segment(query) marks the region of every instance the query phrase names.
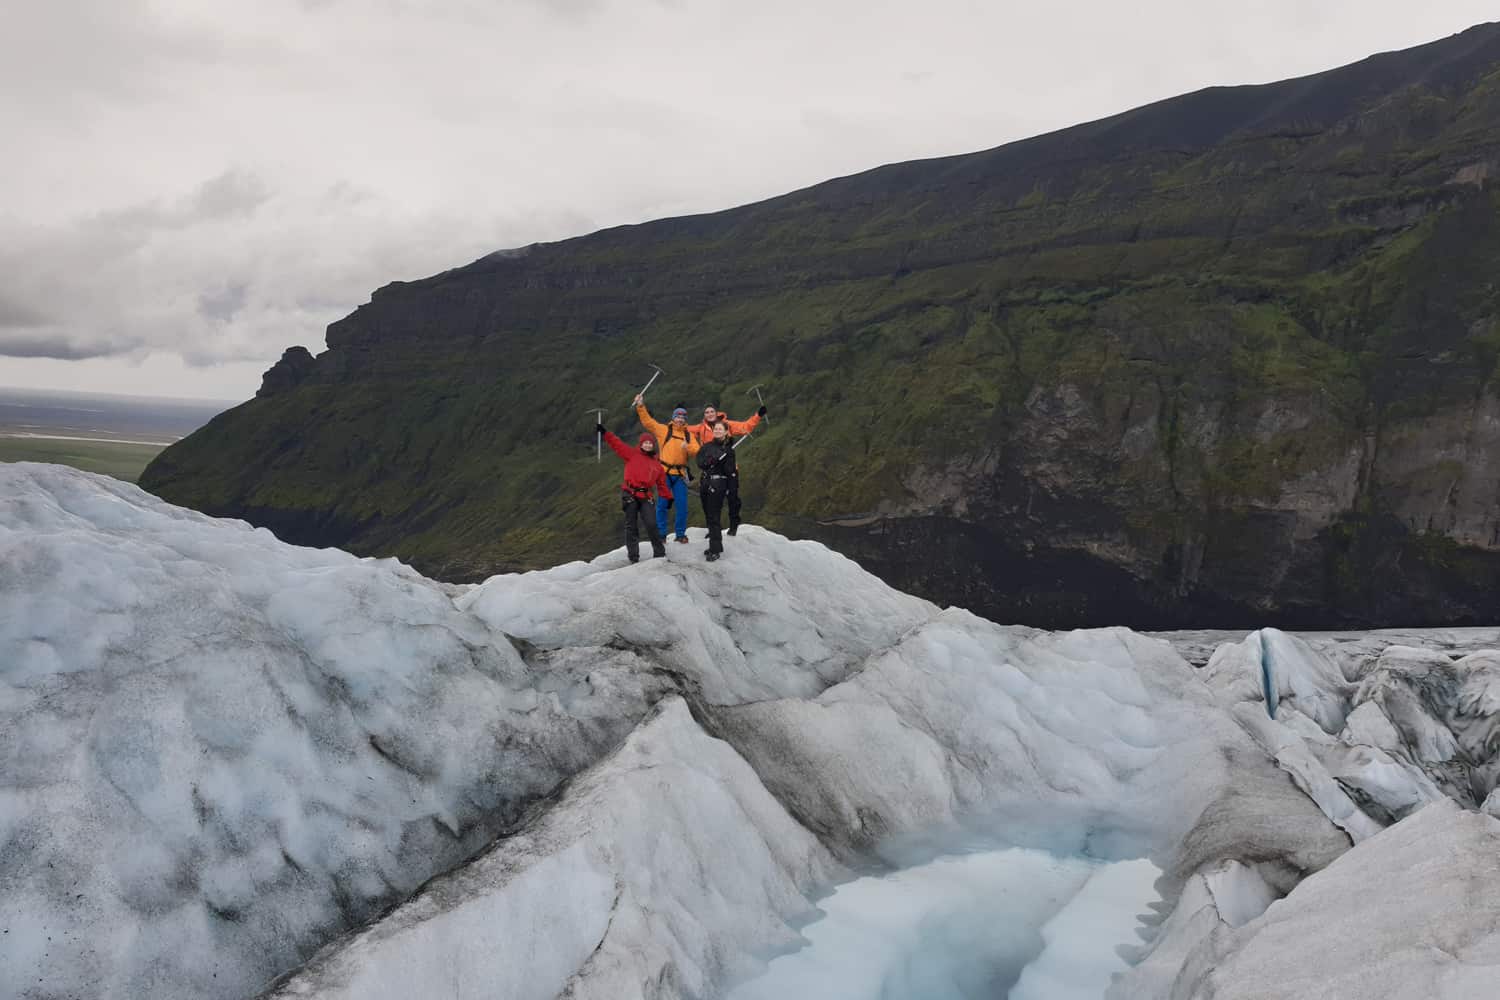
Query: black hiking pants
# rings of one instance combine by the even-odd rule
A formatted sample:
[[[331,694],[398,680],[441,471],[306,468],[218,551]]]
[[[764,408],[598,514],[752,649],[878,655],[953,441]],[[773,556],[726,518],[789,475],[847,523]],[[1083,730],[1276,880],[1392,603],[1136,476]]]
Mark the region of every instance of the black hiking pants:
[[[655,505],[650,496],[638,497],[628,493],[622,493],[626,547],[629,560],[633,563],[639,560],[640,529],[643,525],[654,556],[661,557],[665,555],[665,548],[656,523]]]
[[[723,553],[721,516],[727,498],[733,495],[731,491],[732,477],[711,476],[705,477],[700,496],[708,528],[709,544],[708,552]]]
[[[731,528],[737,528],[741,522],[741,501],[739,491],[739,480],[737,471],[727,480],[727,499],[728,523]]]

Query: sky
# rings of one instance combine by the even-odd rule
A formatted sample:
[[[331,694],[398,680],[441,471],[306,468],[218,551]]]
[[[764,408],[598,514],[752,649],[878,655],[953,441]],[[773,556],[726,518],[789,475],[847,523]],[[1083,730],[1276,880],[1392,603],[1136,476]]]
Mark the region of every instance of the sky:
[[[1138,0],[1069,0],[1053,3],[962,0],[315,0],[50,0],[10,6],[0,43],[0,385],[238,400],[254,394],[262,372],[294,343],[322,351],[324,329],[389,281],[421,278],[499,249],[575,236],[612,225],[730,207],[890,162],[984,149],[1210,85],[1266,82],[1321,71],[1374,53],[1424,43],[1500,16],[1492,0]]]

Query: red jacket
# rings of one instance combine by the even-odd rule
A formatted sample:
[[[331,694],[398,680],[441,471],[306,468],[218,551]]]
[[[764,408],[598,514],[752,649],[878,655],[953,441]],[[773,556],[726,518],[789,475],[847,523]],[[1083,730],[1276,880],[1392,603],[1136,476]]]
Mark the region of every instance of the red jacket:
[[[607,445],[625,461],[622,491],[635,496],[649,496],[651,489],[655,488],[659,497],[664,499],[672,497],[666,478],[666,472],[655,452],[647,453],[638,448],[632,449],[611,432],[606,431],[604,437]],[[642,434],[641,440],[655,440],[650,434]]]

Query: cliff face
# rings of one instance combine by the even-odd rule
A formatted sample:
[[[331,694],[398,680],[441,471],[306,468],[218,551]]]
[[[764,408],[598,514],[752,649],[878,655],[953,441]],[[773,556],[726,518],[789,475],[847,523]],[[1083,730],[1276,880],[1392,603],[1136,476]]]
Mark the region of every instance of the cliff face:
[[[656,363],[666,369],[653,404],[717,402],[738,417],[755,405],[748,387],[763,382],[774,421],[741,451],[751,519],[830,542],[903,588],[997,618],[1051,626],[1079,624],[1432,623],[1494,618],[1500,570],[1500,24],[1279,85],[1208,90],[984,153],[879,168],[755,205],[495,254],[423,281],[391,284],[329,330],[326,353],[280,363],[255,398],[162,454],[141,482],[171,501],[267,525],[289,540],[406,557],[427,572],[462,579],[584,555],[616,540],[615,470],[594,464],[591,407],[622,433],[634,426],[627,402]]]

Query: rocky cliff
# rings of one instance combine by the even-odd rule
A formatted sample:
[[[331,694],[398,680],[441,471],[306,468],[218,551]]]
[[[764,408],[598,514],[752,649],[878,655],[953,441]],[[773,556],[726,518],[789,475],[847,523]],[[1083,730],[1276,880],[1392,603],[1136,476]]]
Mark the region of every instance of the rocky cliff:
[[[458,580],[590,554],[616,538],[615,469],[594,464],[591,406],[621,433],[634,426],[627,401],[655,363],[667,370],[654,404],[716,402],[738,416],[755,404],[748,387],[763,382],[774,421],[741,452],[751,519],[833,544],[901,587],[1002,620],[1039,624],[1428,624],[1493,618],[1500,562],[1500,23],[1314,76],[1265,86],[1208,89],[1079,127],[971,155],[888,166],[750,206],[497,253],[422,281],[393,283],[328,330],[328,351],[273,368],[260,395],[162,454],[141,483],[171,501],[264,524],[289,540],[405,557],[427,572]]]

